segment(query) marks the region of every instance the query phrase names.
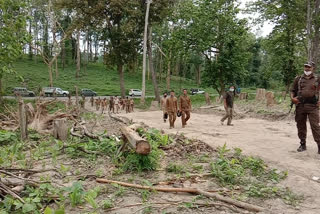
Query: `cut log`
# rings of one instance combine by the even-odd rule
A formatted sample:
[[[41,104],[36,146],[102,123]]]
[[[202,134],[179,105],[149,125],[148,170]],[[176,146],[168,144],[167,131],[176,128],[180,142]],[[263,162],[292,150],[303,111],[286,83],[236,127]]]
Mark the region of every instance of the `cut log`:
[[[144,155],[148,155],[149,154],[151,150],[151,146],[148,141],[147,141],[141,137],[132,129],[126,126],[121,126],[121,131],[127,141],[128,141],[128,145],[133,149],[134,149],[136,153]]]
[[[64,119],[55,119],[53,122],[53,134],[56,139],[64,141],[67,140],[68,136],[68,130],[67,121]]]
[[[274,105],[276,103],[274,93],[269,91],[270,92],[267,92],[265,96],[267,101],[267,105],[268,107]]]
[[[27,139],[27,115],[26,113],[24,101],[23,101],[20,96],[19,99],[19,123],[20,127],[21,139],[23,141]]]
[[[265,99],[266,90],[264,89],[258,88],[256,92],[256,101],[264,101]]]

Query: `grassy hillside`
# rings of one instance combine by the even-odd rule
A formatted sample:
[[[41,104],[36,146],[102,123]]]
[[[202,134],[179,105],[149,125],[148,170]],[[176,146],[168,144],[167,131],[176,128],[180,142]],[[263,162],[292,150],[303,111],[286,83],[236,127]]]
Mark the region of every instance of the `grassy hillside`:
[[[64,90],[68,90],[74,94],[74,86],[76,85],[80,88],[88,88],[97,92],[99,96],[108,95],[120,95],[119,76],[116,70],[108,69],[102,64],[90,64],[85,73],[82,69],[80,78],[76,79],[75,76],[76,66],[68,66],[64,71],[60,67],[59,74],[58,80],[54,78],[54,86],[62,88]],[[37,92],[40,87],[45,87],[49,85],[49,77],[47,67],[45,64],[40,61],[37,63],[26,59],[22,59],[14,65],[17,74],[23,78],[18,78],[14,75],[4,77],[3,88],[6,95],[12,95],[12,88],[17,87],[26,87],[30,90]],[[132,73],[126,72],[125,75],[125,84],[127,91],[131,88],[141,89],[141,72]],[[182,88],[197,88],[197,85],[191,80],[182,80],[178,77],[172,77],[171,88],[178,91]],[[146,91],[146,95],[153,95],[153,88],[150,75],[150,80],[147,80]],[[166,84],[164,79],[159,85],[161,94],[165,90]],[[213,92],[212,88],[210,91]]]

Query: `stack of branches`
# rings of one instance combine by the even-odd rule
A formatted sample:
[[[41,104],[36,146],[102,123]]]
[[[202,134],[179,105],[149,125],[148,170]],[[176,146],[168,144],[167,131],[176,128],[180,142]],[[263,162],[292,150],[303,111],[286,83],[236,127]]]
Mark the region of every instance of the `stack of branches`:
[[[25,107],[26,110],[28,127],[40,133],[45,134],[51,134],[53,130],[53,121],[57,119],[68,118],[66,119],[74,120],[79,115],[72,109],[67,112],[63,112],[59,110],[52,114],[48,113],[47,107],[57,101],[56,99],[50,100],[44,100],[38,99],[36,102],[36,106],[35,109],[31,103],[26,104]],[[16,131],[19,127],[19,116],[18,112],[13,110],[6,107],[7,114],[1,114],[0,117],[1,118],[0,125],[1,129],[11,130]]]
[[[0,168],[0,174],[1,174],[5,176],[0,176],[0,195],[3,197],[7,195],[11,195],[14,198],[19,200],[23,203],[25,203],[21,196],[20,195],[21,192],[25,189],[26,185],[35,187],[39,187],[39,185],[44,182],[42,182],[31,179],[30,176],[37,173],[41,173],[51,171],[59,172],[55,169],[48,169],[42,170],[28,169],[6,168]]]
[[[3,129],[7,130],[14,131],[19,127],[17,123],[19,120],[18,112],[17,112],[12,108],[5,105],[4,104],[5,112],[6,113],[0,113],[0,128]]]

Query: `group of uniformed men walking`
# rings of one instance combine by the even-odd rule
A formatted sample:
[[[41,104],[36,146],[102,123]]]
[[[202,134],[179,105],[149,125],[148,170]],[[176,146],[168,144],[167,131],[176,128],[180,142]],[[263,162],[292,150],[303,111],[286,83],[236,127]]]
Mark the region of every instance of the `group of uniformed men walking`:
[[[103,99],[102,99],[99,97],[96,99],[93,97],[90,98],[90,102],[92,107],[95,106],[97,111],[101,110],[101,113],[103,113],[107,111],[118,114],[125,110],[127,114],[134,111],[134,101],[132,98],[126,97],[125,99],[119,98],[116,95],[115,97],[111,96],[110,99],[105,98]]]
[[[179,98],[179,103],[178,100],[175,96],[175,92],[173,91],[170,92],[170,96],[168,97],[167,98],[167,93],[164,93],[164,95],[161,101],[161,105],[163,113],[163,117],[165,123],[166,121],[169,116],[169,127],[170,129],[174,128],[174,124],[177,116],[180,117],[181,115],[182,127],[184,129],[187,124],[187,122],[190,118],[190,114],[192,107],[190,98],[187,93],[187,89],[183,89],[183,96],[182,94]]]
[[[298,136],[300,140],[300,145],[297,151],[302,152],[307,149],[306,143],[307,133],[307,117],[309,120],[313,137],[318,146],[318,154],[320,154],[320,141],[319,110],[320,102],[319,98],[320,84],[320,80],[315,73],[316,66],[314,62],[309,62],[304,65],[304,73],[301,75],[296,77],[291,88],[291,100],[296,106],[295,119],[298,131]],[[191,101],[185,88],[182,93],[184,94],[179,97],[179,102],[175,95],[174,91],[171,91],[169,98],[165,92],[161,102],[163,114],[164,122],[169,118],[170,129],[174,128],[174,124],[177,116],[181,116],[182,128],[185,128],[190,117],[191,107]],[[222,126],[227,118],[227,126],[233,126],[232,122],[233,114],[233,104],[235,92],[235,86],[230,86],[229,90],[225,93],[223,97],[226,115],[220,120]]]

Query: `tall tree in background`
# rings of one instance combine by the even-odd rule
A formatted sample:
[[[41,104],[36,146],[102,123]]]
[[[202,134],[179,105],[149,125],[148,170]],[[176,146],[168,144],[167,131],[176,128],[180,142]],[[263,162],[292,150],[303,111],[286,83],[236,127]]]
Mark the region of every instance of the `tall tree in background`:
[[[26,20],[27,14],[26,5],[26,1],[20,0],[0,0],[0,103],[2,103],[2,78],[6,75],[14,73],[14,71],[12,63],[21,55],[23,50],[23,46],[27,43]]]
[[[320,0],[307,0],[307,29],[307,48],[308,60],[310,61],[314,61],[317,65],[320,61],[320,9]]]
[[[306,27],[305,22],[301,22],[301,20],[305,20],[306,14],[305,0],[259,0],[253,4],[254,10],[256,12],[260,12],[262,20],[267,20],[273,23],[275,26],[267,41],[272,59],[272,69],[275,71],[280,71],[282,75],[283,81],[286,87],[288,93],[290,85],[302,66],[301,55],[307,55],[303,52],[302,48],[304,44],[304,34]]]

